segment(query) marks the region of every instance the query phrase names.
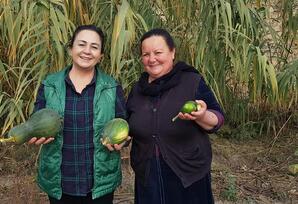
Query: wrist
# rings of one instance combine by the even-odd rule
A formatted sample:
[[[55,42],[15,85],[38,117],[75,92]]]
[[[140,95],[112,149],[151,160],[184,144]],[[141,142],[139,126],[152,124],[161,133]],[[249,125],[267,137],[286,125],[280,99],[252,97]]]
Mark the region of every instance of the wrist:
[[[205,111],[201,114],[196,117],[195,121],[198,123],[199,122],[203,122],[205,120],[207,112],[207,110]]]

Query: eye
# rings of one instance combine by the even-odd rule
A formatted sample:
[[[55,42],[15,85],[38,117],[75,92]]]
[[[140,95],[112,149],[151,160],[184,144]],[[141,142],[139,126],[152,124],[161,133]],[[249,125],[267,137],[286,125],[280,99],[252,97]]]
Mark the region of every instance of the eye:
[[[142,53],[142,57],[145,57],[149,55],[148,53]]]
[[[159,56],[160,55],[164,52],[160,50],[155,50],[154,53],[155,56]]]
[[[100,49],[96,46],[92,46],[93,49],[97,50]]]
[[[81,43],[78,44],[79,47],[82,47],[86,44]]]

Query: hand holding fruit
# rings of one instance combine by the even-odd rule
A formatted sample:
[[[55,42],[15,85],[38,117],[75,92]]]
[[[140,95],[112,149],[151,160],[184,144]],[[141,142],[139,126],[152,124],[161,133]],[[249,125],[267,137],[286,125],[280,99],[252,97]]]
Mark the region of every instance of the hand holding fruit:
[[[44,108],[39,110],[32,114],[30,118],[25,122],[14,127],[8,132],[8,138],[0,139],[0,144],[13,144],[20,145],[30,140],[29,144],[34,144],[38,145],[42,144],[46,144],[52,141],[56,135],[60,132],[63,126],[63,119],[57,112],[53,110],[48,108]]]
[[[128,136],[129,130],[129,126],[127,122],[123,119],[119,118],[115,118],[111,120],[104,126],[104,127],[101,140],[101,143],[105,146],[111,151],[117,150],[121,150],[122,147],[126,145],[125,144],[131,140],[131,137]]]
[[[112,144],[106,143],[108,144],[102,144],[105,146],[110,150],[108,151],[115,151],[115,150],[119,151],[130,142],[131,138],[129,135],[122,143],[118,144]]]
[[[198,120],[201,118],[203,118],[206,112],[207,108],[207,104],[202,100],[197,100],[195,101],[188,101],[184,104],[179,113],[176,117],[171,120],[174,121],[175,121],[178,117],[183,120]]]
[[[204,117],[205,114],[207,109],[207,104],[202,100],[197,100],[195,101],[197,105],[197,110],[193,111],[189,113],[185,112],[187,113],[180,112],[178,115],[179,118],[183,120],[199,120]]]

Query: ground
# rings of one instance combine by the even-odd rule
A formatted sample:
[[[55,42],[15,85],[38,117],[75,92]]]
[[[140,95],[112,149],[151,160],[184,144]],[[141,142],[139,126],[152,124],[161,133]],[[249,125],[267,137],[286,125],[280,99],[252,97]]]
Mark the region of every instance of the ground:
[[[293,132],[289,135],[284,135],[280,134],[276,137],[272,137],[268,136],[257,139],[245,140],[228,139],[218,136],[210,136],[213,149],[212,178],[213,192],[217,204],[240,203],[244,203],[251,204],[255,203],[268,204],[274,203],[279,204],[291,204],[298,203],[298,176],[291,175],[287,169],[290,164],[298,163],[298,156],[293,155],[298,146],[298,133]],[[0,147],[0,192],[1,204],[48,204],[46,195],[37,188],[34,179],[35,172],[34,168],[37,148],[32,155],[32,148],[25,145],[21,147]],[[115,192],[115,204],[128,204],[133,203],[133,172],[129,166],[128,150],[122,152],[123,172],[123,182],[119,189]]]

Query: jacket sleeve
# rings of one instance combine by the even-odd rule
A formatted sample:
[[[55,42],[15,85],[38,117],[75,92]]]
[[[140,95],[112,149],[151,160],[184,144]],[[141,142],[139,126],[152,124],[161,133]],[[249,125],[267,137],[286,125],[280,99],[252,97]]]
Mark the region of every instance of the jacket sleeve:
[[[212,91],[206,84],[203,78],[201,78],[196,94],[196,99],[199,100],[203,100],[207,105],[208,110],[212,112],[216,115],[218,119],[218,123],[215,127],[210,130],[206,131],[208,133],[213,133],[217,131],[223,124],[224,122],[224,114]]]
[[[121,118],[126,120],[127,119],[126,102],[123,89],[121,85],[118,85],[116,89],[116,96],[115,113],[115,117],[117,118]]]

